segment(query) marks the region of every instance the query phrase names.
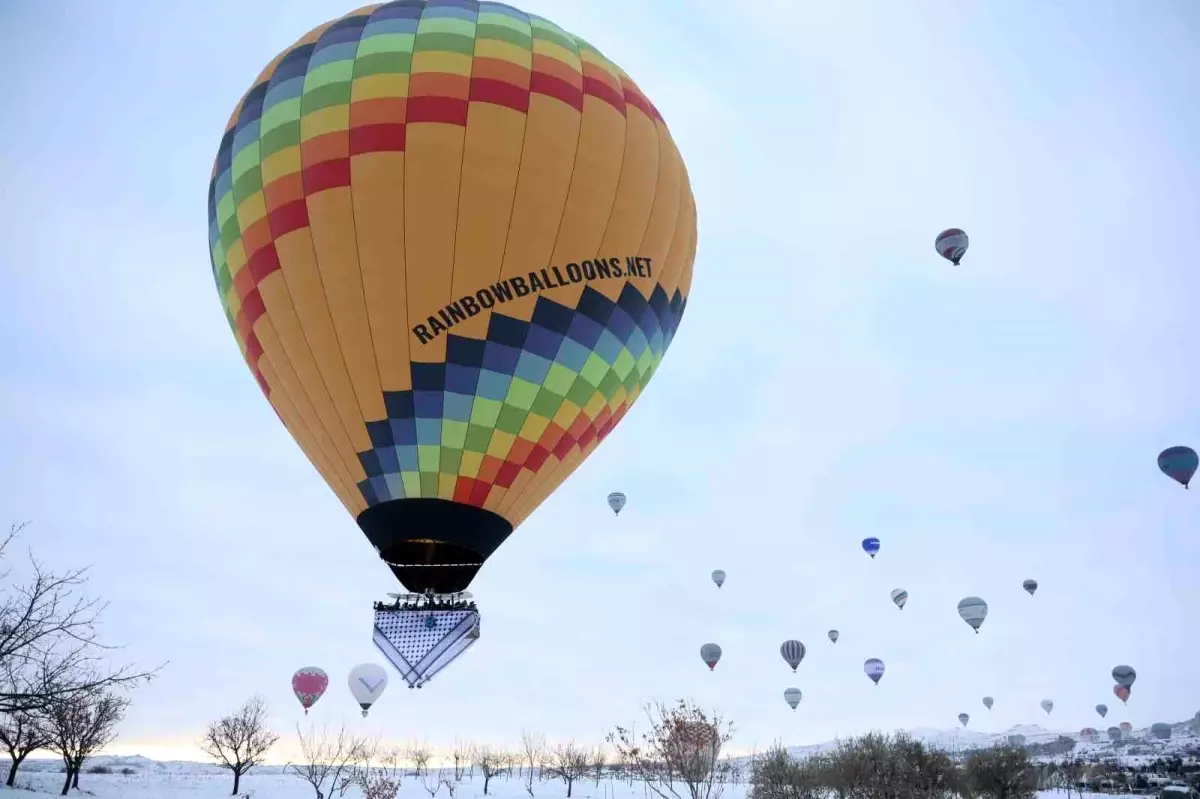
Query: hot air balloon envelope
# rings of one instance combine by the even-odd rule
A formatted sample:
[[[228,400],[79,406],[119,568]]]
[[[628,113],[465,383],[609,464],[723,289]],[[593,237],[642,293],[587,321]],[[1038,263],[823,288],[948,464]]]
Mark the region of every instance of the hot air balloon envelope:
[[[710,670],[714,669],[722,654],[721,646],[714,643],[707,643],[701,647],[700,653],[703,661],[709,666]]]
[[[901,609],[903,609],[908,599],[908,591],[898,588],[891,591],[891,600]]]
[[[828,632],[828,636],[831,641],[836,644],[840,636],[839,630],[831,630]]]
[[[1034,595],[1038,587],[1038,581],[1031,579],[1025,579],[1022,584],[1023,587],[1031,596]]]
[[[1123,686],[1131,688],[1137,677],[1136,671],[1131,667],[1127,665],[1117,665],[1112,671],[1112,677],[1117,685]]]
[[[1121,722],[1119,726],[1123,734],[1127,735],[1131,733],[1133,729],[1133,727],[1131,723],[1127,721]]]
[[[587,43],[545,20],[500,3],[392,2],[360,9],[312,31],[269,64],[238,105],[218,146],[207,202],[212,270],[226,316],[252,373],[280,419],[399,581],[414,593],[452,594],[466,589],[486,560],[619,423],[657,369],[686,308],[696,244],[696,212],[685,166],[660,114],[628,75]]]
[[[1095,707],[1096,712],[1103,718],[1106,717],[1108,710],[1107,706],[1104,704],[1097,704]]]
[[[1154,723],[1151,727],[1151,732],[1154,737],[1162,740],[1166,740],[1171,738],[1173,730],[1170,724],[1160,722],[1158,723]]]
[[[864,661],[864,671],[869,678],[877,685],[885,672],[885,666],[882,660],[876,658],[872,658]]]
[[[862,549],[873,559],[880,549],[880,539],[873,537],[869,537],[862,540]]]
[[[787,664],[795,671],[806,654],[806,649],[802,642],[795,640],[788,640],[783,643],[780,648],[781,655]]]
[[[969,721],[969,715],[966,713],[960,713],[958,716],[958,720],[963,727],[966,727]]]
[[[1114,685],[1113,690],[1114,694],[1124,703],[1126,703],[1131,693],[1130,687],[1121,685]]]
[[[1054,704],[1053,700],[1047,699],[1043,699],[1040,703],[1041,708],[1048,714],[1050,714],[1054,708]]]
[[[1106,731],[1110,741],[1116,742],[1121,740],[1123,736],[1122,731],[1119,727],[1109,727]]]
[[[985,601],[978,597],[966,597],[959,602],[957,607],[960,617],[977,632],[986,618],[988,611],[988,607]]]
[[[992,709],[994,703],[994,699],[989,696],[983,698],[982,702],[987,709],[990,710]]]
[[[381,667],[373,663],[365,663],[352,668],[348,678],[348,683],[352,694],[362,710],[362,715],[366,718],[369,709],[383,693],[387,686],[388,678],[386,671]]]
[[[1157,459],[1160,470],[1168,476],[1187,487],[1200,465],[1200,458],[1192,448],[1185,446],[1173,446],[1161,452]]]
[[[293,691],[306,713],[324,693],[328,686],[328,676],[324,670],[318,667],[303,667],[295,672],[291,681]]]
[[[712,581],[716,584],[718,588],[722,587],[726,579],[726,571],[718,569],[712,572]]]
[[[935,239],[935,248],[939,255],[948,260],[957,266],[968,249],[969,239],[965,232],[957,228],[951,228],[941,232]]]
[[[793,710],[797,707],[802,698],[802,694],[800,690],[796,688],[789,688],[784,691],[785,702],[790,705]]]
[[[608,495],[607,500],[609,506],[615,514],[619,515],[620,511],[625,507],[627,499],[625,494],[620,492],[613,492]]]

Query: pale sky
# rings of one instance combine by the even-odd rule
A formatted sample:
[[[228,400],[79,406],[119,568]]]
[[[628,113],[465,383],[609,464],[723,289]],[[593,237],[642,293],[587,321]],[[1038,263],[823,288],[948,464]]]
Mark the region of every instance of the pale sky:
[[[587,39],[630,73],[663,114],[690,170],[701,228],[693,291],[680,332],[645,395],[608,440],[498,551],[472,586],[483,613],[482,641],[419,692],[398,680],[363,721],[344,681],[353,664],[373,660],[370,603],[398,585],[273,414],[241,359],[212,284],[204,203],[213,156],[232,107],[269,59],[316,24],[351,10],[335,0],[5,4],[0,9],[0,82],[5,122],[0,128],[0,270],[0,506],[6,518],[34,522],[22,542],[54,569],[93,565],[93,592],[111,601],[104,632],[128,660],[170,663],[154,685],[139,690],[117,751],[188,757],[205,721],[261,692],[287,742],[302,712],[288,685],[295,667],[322,665],[332,685],[311,716],[403,739],[516,743],[522,726],[592,744],[650,700],[690,696],[735,720],[735,747],[812,743],[873,728],[952,727],[963,710],[980,731],[1030,722],[1061,730],[1100,725],[1093,704],[1112,707],[1106,723],[1176,721],[1196,712],[1200,543],[1194,531],[1199,498],[1158,473],[1154,458],[1165,446],[1200,442],[1193,373],[1200,207],[1200,6],[1187,0],[966,3],[528,0],[520,5]],[[958,269],[934,255],[933,236],[950,225],[968,230],[972,248]],[[978,637],[955,614],[958,599],[983,596],[992,610]],[[1130,663],[1140,674],[1127,709],[1111,694],[1111,668]],[[794,676],[777,653],[785,638],[799,637],[810,652]],[[888,670],[878,688],[861,671],[864,658],[882,657]],[[615,519],[603,501],[610,490],[626,491],[630,505]],[[725,648],[712,674],[698,655],[707,640]],[[873,563],[858,546],[868,534],[884,541]],[[781,696],[792,685],[805,695],[794,714]],[[911,594],[902,612],[887,597],[896,586]],[[708,579],[714,567],[729,572],[721,592]],[[1034,599],[1020,589],[1026,576],[1042,583]],[[1037,706],[1047,696],[1057,703],[1049,720]]]

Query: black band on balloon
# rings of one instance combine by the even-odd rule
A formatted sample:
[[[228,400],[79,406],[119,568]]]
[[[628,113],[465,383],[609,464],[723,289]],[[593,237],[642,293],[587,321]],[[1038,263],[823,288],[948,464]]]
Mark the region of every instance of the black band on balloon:
[[[441,499],[416,498],[386,501],[368,508],[357,517],[358,524],[402,585],[411,592],[445,594],[465,591],[484,562],[512,532],[513,526],[502,517],[485,509]]]

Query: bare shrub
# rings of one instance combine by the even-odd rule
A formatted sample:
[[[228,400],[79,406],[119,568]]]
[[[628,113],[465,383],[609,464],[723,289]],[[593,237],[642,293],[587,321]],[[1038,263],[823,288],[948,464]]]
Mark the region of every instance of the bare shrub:
[[[376,742],[365,745],[358,760],[354,764],[348,776],[343,777],[341,791],[345,791],[351,786],[357,787],[365,799],[395,799],[402,782],[402,754],[399,750],[392,748],[381,750]]]
[[[234,780],[231,795],[237,795],[241,777],[258,765],[280,737],[267,728],[268,713],[265,701],[262,697],[257,696],[246,701],[236,712],[209,723],[198,747],[225,768],[232,772]]]
[[[780,744],[776,744],[762,756],[753,756],[750,772],[751,790],[749,799],[817,799],[823,796],[827,787],[827,773],[823,773],[821,760],[813,759],[800,761],[792,757]]]
[[[1034,779],[1028,752],[1023,748],[1007,745],[1000,745],[992,748],[974,751],[969,757],[966,764],[966,775],[969,786],[977,795],[986,799],[1031,799],[1034,795]]]
[[[690,799],[719,799],[733,772],[732,764],[720,759],[721,748],[732,738],[732,724],[716,713],[707,713],[691,702],[680,700],[673,706],[658,703],[645,707],[651,730],[636,737],[631,730],[618,726],[608,737],[616,752],[617,758],[653,792],[662,799],[684,799],[677,784],[682,783]]]

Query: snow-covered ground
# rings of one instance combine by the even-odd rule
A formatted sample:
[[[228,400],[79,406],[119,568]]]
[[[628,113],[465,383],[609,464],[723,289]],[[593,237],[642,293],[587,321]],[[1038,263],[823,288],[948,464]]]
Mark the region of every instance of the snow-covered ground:
[[[164,771],[130,776],[83,774],[79,792],[72,791],[70,796],[89,795],[98,799],[203,799],[229,796],[233,781],[227,776]],[[297,777],[275,773],[250,776],[242,779],[240,795],[257,799],[303,799],[316,796],[311,787]],[[605,779],[598,781],[588,779],[575,783],[571,799],[646,799],[653,796],[640,785]],[[18,784],[26,790],[0,791],[0,796],[11,796],[15,799],[48,799],[59,794],[63,775],[36,771],[18,778]],[[514,776],[510,778],[493,778],[488,795],[497,799],[528,799],[523,782]],[[432,799],[474,799],[483,796],[483,781],[477,776],[474,780],[464,779],[451,795],[443,785]],[[400,799],[431,799],[421,777],[406,777],[399,793]],[[534,799],[564,799],[566,792],[562,782],[534,782]],[[746,785],[729,785],[722,799],[746,799]],[[1038,799],[1064,799],[1064,792],[1042,791]],[[361,793],[349,791],[345,799],[361,799]],[[1103,795],[1103,799],[1123,799],[1119,796]],[[1102,796],[1084,793],[1085,799]]]

